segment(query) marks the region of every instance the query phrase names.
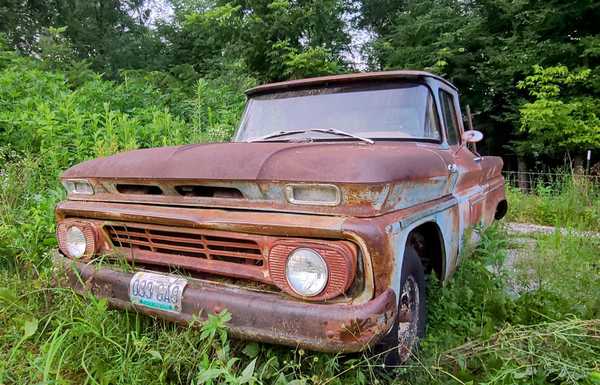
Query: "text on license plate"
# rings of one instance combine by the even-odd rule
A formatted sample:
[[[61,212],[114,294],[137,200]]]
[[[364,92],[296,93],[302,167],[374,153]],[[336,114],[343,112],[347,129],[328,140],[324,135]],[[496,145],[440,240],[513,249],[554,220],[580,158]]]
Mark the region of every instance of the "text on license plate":
[[[138,272],[130,279],[129,290],[129,298],[132,303],[154,309],[173,312],[181,312],[182,295],[184,289],[187,284],[187,280],[183,278],[146,272]]]

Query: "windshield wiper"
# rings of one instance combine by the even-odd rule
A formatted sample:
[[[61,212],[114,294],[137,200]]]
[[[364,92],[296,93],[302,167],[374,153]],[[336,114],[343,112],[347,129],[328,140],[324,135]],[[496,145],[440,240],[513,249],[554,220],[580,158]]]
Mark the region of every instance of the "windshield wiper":
[[[315,129],[296,130],[282,131],[274,132],[261,137],[253,138],[246,141],[249,142],[257,142],[275,138],[285,136],[303,133],[312,132],[317,132],[324,133],[353,138],[370,144],[374,144],[373,140],[350,133],[332,128],[324,129],[315,128]]]
[[[269,134],[259,137],[247,139],[246,142],[257,142],[278,137],[285,136],[302,133],[308,132],[310,130],[290,130],[286,131],[281,131],[273,132]]]

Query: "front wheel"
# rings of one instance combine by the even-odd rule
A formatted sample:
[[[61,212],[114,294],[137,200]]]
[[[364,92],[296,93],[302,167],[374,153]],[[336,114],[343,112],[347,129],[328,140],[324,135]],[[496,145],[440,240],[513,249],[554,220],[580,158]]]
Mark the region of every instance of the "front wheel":
[[[419,339],[424,336],[426,321],[426,288],[424,270],[420,259],[414,247],[407,244],[404,254],[401,277],[401,281],[397,315],[393,326],[382,342],[382,347],[386,365],[397,365],[406,362],[417,348]]]

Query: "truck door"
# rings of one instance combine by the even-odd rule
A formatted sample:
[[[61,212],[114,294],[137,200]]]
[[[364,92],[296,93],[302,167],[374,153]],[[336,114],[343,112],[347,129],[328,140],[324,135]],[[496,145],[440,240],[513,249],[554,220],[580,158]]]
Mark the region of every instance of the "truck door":
[[[479,224],[482,216],[484,194],[482,184],[482,170],[480,162],[480,157],[471,152],[463,141],[462,136],[464,129],[462,125],[462,119],[459,120],[460,112],[458,101],[458,95],[440,88],[439,93],[440,106],[448,147],[445,158],[447,160],[450,182],[450,192],[458,199],[459,209],[459,229],[460,238],[459,251],[462,247],[466,230]],[[477,239],[479,235],[474,231],[469,231],[470,236]]]

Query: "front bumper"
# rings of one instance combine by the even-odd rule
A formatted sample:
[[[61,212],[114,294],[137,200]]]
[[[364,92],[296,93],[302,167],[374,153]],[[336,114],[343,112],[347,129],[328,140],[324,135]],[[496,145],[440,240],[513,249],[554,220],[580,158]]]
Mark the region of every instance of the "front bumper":
[[[319,304],[303,302],[284,298],[276,294],[258,292],[190,278],[183,295],[181,313],[173,313],[150,309],[132,304],[129,300],[129,283],[133,274],[105,268],[97,268],[92,265],[74,261],[63,256],[57,252],[54,259],[56,267],[65,272],[66,284],[81,293],[90,292],[98,297],[106,298],[113,307],[136,311],[176,322],[185,323],[196,317],[203,319],[210,313],[214,314],[226,309],[230,312],[232,317],[228,327],[231,335],[239,338],[298,347],[312,350],[330,352],[354,352],[363,350],[377,342],[390,329],[395,318],[396,300],[393,290],[388,289],[370,301],[359,305],[335,304]]]

